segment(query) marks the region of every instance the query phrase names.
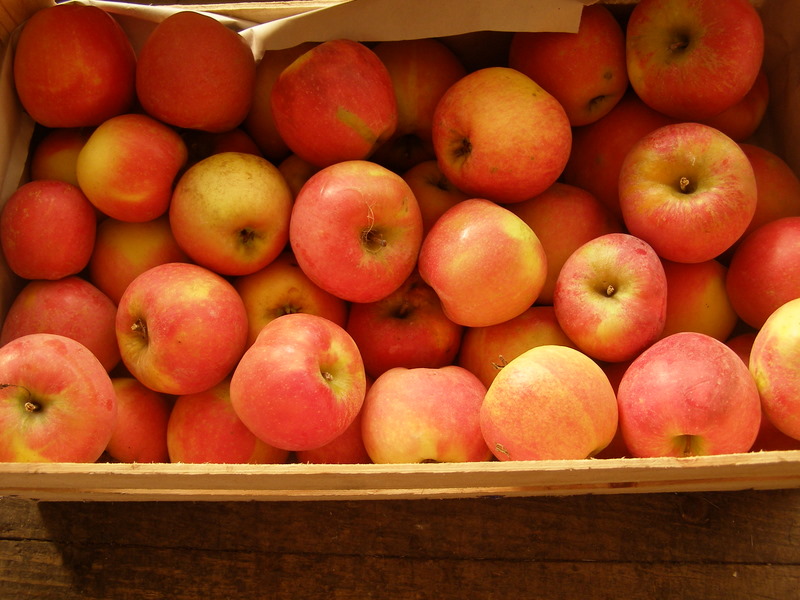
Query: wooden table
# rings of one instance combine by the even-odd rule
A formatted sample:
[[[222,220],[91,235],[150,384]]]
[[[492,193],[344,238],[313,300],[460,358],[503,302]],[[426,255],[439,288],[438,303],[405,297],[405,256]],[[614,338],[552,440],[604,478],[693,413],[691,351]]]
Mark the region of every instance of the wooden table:
[[[40,502],[8,498],[0,499],[0,599],[22,600],[31,598],[124,600],[128,598],[167,599],[369,599],[394,600],[417,599],[609,598],[644,599],[800,599],[800,490],[516,498],[270,502]]]

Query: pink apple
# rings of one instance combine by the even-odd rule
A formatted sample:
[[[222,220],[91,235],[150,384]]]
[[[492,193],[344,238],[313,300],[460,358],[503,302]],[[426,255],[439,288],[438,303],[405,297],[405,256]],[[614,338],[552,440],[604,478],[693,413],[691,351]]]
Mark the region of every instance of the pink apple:
[[[307,450],[325,445],[343,433],[356,417],[363,403],[366,389],[366,377],[362,360],[357,345],[343,328],[322,317],[301,312],[278,317],[264,327],[255,342],[245,353],[233,372],[230,387],[231,404],[240,419],[258,438],[275,447],[293,451]]]
[[[489,387],[482,405],[480,417],[482,432],[487,444],[498,460],[582,459],[594,456],[611,442],[617,428],[617,406],[614,391],[606,375],[597,363],[580,351],[566,346],[545,345],[532,348],[511,361],[502,369]]]
[[[168,395],[153,391],[134,378],[126,376],[112,377],[118,408],[117,422],[105,453],[115,460],[122,462],[155,463],[164,463],[169,461],[167,442],[167,426],[173,402]]]
[[[135,278],[125,291],[119,303],[116,321],[116,331],[123,363],[133,376],[155,391],[176,395],[195,393],[212,387],[229,375],[244,352],[247,336],[247,317],[242,300],[233,286],[219,275],[200,266],[188,263],[166,263],[151,268]]]
[[[534,232],[523,220],[506,208],[485,199],[469,199],[456,204],[440,217],[425,238],[420,251],[418,264],[421,277],[438,295],[446,316],[458,324],[470,327],[477,327],[493,325],[518,316],[535,302],[544,284],[547,273],[547,260],[543,246]]]
[[[611,233],[596,238],[579,247],[565,262],[558,277],[554,293],[554,308],[557,319],[563,330],[579,349],[597,360],[615,362],[630,360],[658,339],[665,324],[667,305],[667,280],[661,261],[652,248],[640,239],[625,233]]]
[[[633,89],[644,102],[660,112],[684,121],[697,121],[720,113],[740,101],[752,87],[760,70],[764,53],[764,32],[759,14],[750,0],[731,0],[721,3],[714,0],[643,0],[636,5],[627,22],[626,41],[626,56],[629,79]]]
[[[79,342],[63,336],[44,333],[37,333],[17,338],[0,348],[0,388],[3,400],[0,404],[0,462],[94,462],[100,458],[112,434],[117,418],[117,405],[111,378],[96,357]]]
[[[81,190],[69,183],[53,180],[39,180],[23,184],[8,198],[0,213],[0,241],[5,258],[11,270],[20,277],[27,279],[48,279],[52,280],[79,273],[88,265],[96,235],[97,220],[93,207]]]
[[[746,229],[755,211],[757,200],[756,180],[748,158],[736,143],[716,129],[697,123],[680,123],[662,127],[641,138],[628,153],[621,168],[619,180],[619,201],[625,225],[630,233],[648,242],[662,258],[678,262],[701,262],[715,258],[731,247]]]
[[[722,342],[702,333],[680,332],[658,341],[636,358],[627,369],[619,385],[618,395],[620,426],[626,445],[634,457],[670,456],[681,457],[746,452],[750,449],[759,431],[761,416],[761,407],[755,382],[738,355]]]
[[[486,388],[472,373],[458,366],[451,365],[439,368],[394,368],[385,372],[374,381],[367,394],[362,411],[362,432],[364,444],[373,463],[473,462],[490,460],[491,454],[481,434],[480,413]]]
[[[402,176],[411,189],[419,205],[423,221],[423,236],[427,234],[435,222],[448,209],[462,200],[467,200],[469,196],[454,186],[443,174],[436,160],[432,159],[420,162],[404,172]]]
[[[569,120],[561,104],[529,77],[516,70],[505,67],[488,67],[468,74],[448,89],[441,99],[434,114],[432,139],[439,165],[446,178],[468,195],[505,203],[522,201],[543,191],[559,178],[570,155],[572,135]]]
[[[30,155],[30,176],[32,180],[56,179],[78,186],[76,170],[77,158],[83,146],[88,139],[91,132],[90,128],[59,128],[50,130],[33,148]]]
[[[769,104],[769,83],[766,73],[762,67],[753,85],[746,95],[741,100],[722,112],[702,120],[701,122],[718,129],[733,139],[738,142],[744,142],[755,134],[765,115]]]
[[[364,444],[362,432],[362,421],[363,411],[359,411],[354,420],[346,430],[329,443],[319,447],[295,452],[295,458],[299,463],[322,464],[368,464],[372,462]]]
[[[411,190],[401,177],[385,168],[368,161],[352,160],[325,167],[309,179],[295,199],[291,217],[289,234],[291,247],[300,266],[310,279],[325,290],[345,300],[355,302],[372,302],[385,297],[398,288],[409,277],[415,266],[422,240],[422,220],[418,204]]]

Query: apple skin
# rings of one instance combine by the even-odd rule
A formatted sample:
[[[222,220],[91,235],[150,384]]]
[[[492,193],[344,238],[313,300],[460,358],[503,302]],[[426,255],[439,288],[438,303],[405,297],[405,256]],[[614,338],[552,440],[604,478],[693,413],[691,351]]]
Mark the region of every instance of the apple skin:
[[[76,174],[81,189],[94,206],[105,215],[124,221],[143,222],[157,218],[167,211],[171,198],[173,185],[188,156],[188,150],[181,136],[170,127],[146,115],[130,113],[114,117],[104,122],[94,130],[79,153],[76,165]]]
[[[300,190],[311,177],[313,175],[321,169],[311,164],[294,154],[290,154],[277,165],[292,193],[292,197],[296,198]]]
[[[204,159],[216,154],[227,152],[235,152],[255,155],[259,157],[263,157],[261,150],[249,134],[241,126],[224,132],[209,132],[197,130],[181,130],[180,133],[187,147],[188,155],[186,168],[190,167]]]
[[[544,284],[547,273],[547,260],[543,246],[534,232],[523,220],[506,208],[488,200],[475,198],[462,201],[445,212],[434,225],[423,241],[418,260],[418,269],[422,278],[438,295],[446,316],[455,323],[469,327],[490,326],[512,318],[522,313],[535,302]]]
[[[151,268],[135,278],[125,291],[119,303],[116,320],[116,332],[123,363],[130,373],[149,388],[159,392],[175,395],[195,393],[212,387],[229,375],[244,352],[247,336],[247,317],[242,300],[232,285],[219,275],[201,266],[188,263],[166,263]]]
[[[290,250],[286,250],[266,267],[254,273],[236,278],[233,283],[243,302],[248,316],[248,338],[247,347],[251,346],[264,326],[276,318],[285,314],[300,313],[314,314],[325,318],[345,328],[349,307],[348,303],[317,286],[301,269]]]
[[[320,316],[302,313],[293,313],[276,318],[264,327],[253,345],[248,348],[233,372],[230,388],[231,402],[236,414],[258,438],[275,447],[291,451],[307,450],[325,445],[343,433],[356,417],[362,406],[366,390],[366,376],[359,348],[343,328]]]
[[[392,81],[387,69],[374,52],[364,44],[346,39],[334,39],[317,45],[301,55],[283,70],[273,85],[271,93],[271,106],[278,132],[291,151],[310,163],[322,168],[342,161],[367,159],[377,147],[393,135],[397,126],[398,110]]]
[[[565,262],[557,279],[554,294],[554,311],[562,329],[581,351],[600,361],[615,362],[630,360],[658,339],[664,327],[667,309],[667,280],[662,263],[651,246],[642,240],[625,233],[611,233],[596,238],[579,247]]]
[[[76,170],[77,160],[80,151],[87,140],[92,130],[88,128],[60,128],[50,130],[36,145],[31,152],[30,159],[30,180],[59,180],[78,186]]]
[[[680,332],[658,341],[633,360],[620,381],[617,397],[619,406],[619,424],[626,444],[633,457],[716,455],[749,451],[759,431],[761,418],[761,406],[756,385],[746,366],[735,352],[722,342],[704,334],[693,332]]]
[[[394,367],[417,368],[437,368],[447,366],[454,361],[459,349],[463,327],[447,318],[433,289],[422,280],[416,270],[399,288],[383,299],[369,303],[351,303],[345,328],[359,347],[367,375],[376,378],[384,372]]]
[[[68,183],[54,180],[30,181],[16,189],[5,203],[0,214],[0,243],[9,268],[18,276],[28,280],[39,279],[54,280],[79,273],[87,266],[91,256],[96,236],[97,220],[93,206],[79,188]]]
[[[418,203],[423,218],[423,237],[428,233],[433,225],[444,212],[459,202],[471,198],[452,184],[444,175],[435,159],[430,159],[418,163],[404,172],[402,176],[411,189]]]
[[[617,407],[615,395],[607,376],[596,362],[576,349],[557,345],[542,345],[528,350],[509,362],[498,374],[488,389],[480,413],[481,429],[487,444],[497,459],[502,461],[515,460],[581,459],[595,455],[611,442],[617,428]]]
[[[368,464],[373,463],[364,444],[362,430],[363,410],[356,415],[354,420],[343,433],[330,442],[320,447],[295,452],[295,458],[299,463],[316,464]],[[367,391],[370,385],[368,380]]]
[[[230,392],[230,379],[227,378],[211,388],[192,394],[181,395],[176,398],[167,425],[165,438],[170,462],[177,463],[254,464],[282,464],[288,462],[289,452],[273,447],[257,438],[241,421],[231,405]]]
[[[507,205],[507,208],[516,214],[531,227],[541,242],[547,258],[547,276],[536,302],[543,305],[551,305],[557,277],[564,262],[578,247],[592,239],[608,233],[618,233],[624,231],[622,221],[590,193],[578,187],[560,182],[556,182],[541,194],[523,202]]]
[[[78,276],[69,276],[58,280],[35,280],[27,282],[11,305],[0,330],[0,346],[22,336],[34,333],[48,333],[61,335],[78,341],[93,353],[107,371],[111,371],[121,360],[115,332],[116,304],[93,284]]]
[[[632,88],[643,101],[660,112],[683,121],[697,121],[720,113],[741,100],[752,87],[761,68],[764,51],[764,31],[758,12],[749,0],[732,0],[722,3],[711,0],[642,0],[634,8],[627,22],[626,39],[626,55],[628,74]]]
[[[102,219],[97,225],[95,244],[88,265],[89,280],[110,298],[117,305],[126,288],[135,277],[152,267],[171,262],[189,262],[189,258],[176,242],[169,224],[167,214],[152,220],[143,222],[128,222],[110,218]]]
[[[439,368],[392,368],[377,378],[367,393],[362,411],[362,433],[364,444],[372,461],[377,464],[444,462],[476,462],[489,460],[492,456],[482,436],[480,425],[480,412],[486,389],[472,373],[454,364]]]
[[[345,300],[355,302],[372,302],[385,297],[398,288],[414,271],[422,240],[422,219],[419,207],[412,191],[400,176],[370,161],[355,160],[341,162],[322,169],[310,178],[297,195],[291,215],[289,235],[291,247],[300,266],[310,279],[325,290]]]
[[[756,132],[766,113],[769,103],[769,82],[765,71],[761,69],[751,89],[741,100],[722,112],[702,120],[702,123],[718,129],[736,141],[742,143],[749,139]]]
[[[648,242],[662,258],[678,262],[701,262],[715,258],[732,246],[746,229],[755,212],[757,200],[756,181],[752,165],[738,144],[716,129],[697,123],[679,123],[662,127],[641,138],[629,151],[621,167],[619,178],[620,207],[628,232]]]
[[[256,73],[256,61],[250,48],[242,36],[210,16],[187,10],[172,14],[159,23],[146,39],[139,51],[136,75],[136,89],[138,100],[146,113],[165,123],[180,128],[214,132],[224,132],[235,128],[243,122],[252,105]]]
[[[731,258],[726,279],[726,289],[733,308],[742,320],[755,329],[759,329],[777,308],[790,300],[800,297],[800,216],[782,218],[766,223],[745,237],[738,245]]]
[[[572,134],[568,117],[560,103],[530,78],[516,70],[505,67],[488,67],[470,73],[451,86],[442,97],[435,110],[432,135],[434,149],[441,171],[454,185],[470,196],[505,203],[519,202],[542,192],[559,178],[566,164],[571,150]]]
[[[618,21],[608,8],[601,4],[583,7],[579,28],[576,33],[540,32],[518,32],[514,34],[509,51],[508,66],[526,74],[556,98],[563,106],[572,126],[581,126],[594,122],[609,112],[622,97],[628,86],[628,80],[625,53],[625,35]]]
[[[111,15],[98,7],[75,4],[48,6],[35,12],[22,28],[14,53],[14,84],[23,107],[36,122],[50,128],[71,128],[97,125],[109,118],[126,112],[132,108],[135,98],[135,86],[136,56],[125,32]]]
[[[116,426],[104,452],[116,461],[144,463],[165,463],[169,461],[167,442],[167,427],[173,402],[170,396],[151,390],[132,377],[120,376],[111,378],[117,401],[118,413]]]
[[[278,168],[264,158],[252,154],[236,152],[223,152],[208,157],[192,166],[181,175],[174,189],[168,211],[171,230],[177,243],[194,262],[223,275],[244,275],[256,272],[274,260],[285,249],[289,236],[289,224],[293,203],[292,193]]]
[[[117,404],[111,378],[95,356],[79,342],[63,336],[44,333],[36,333],[17,338],[0,348],[0,377],[2,396],[0,407],[0,462],[94,462],[100,458],[112,434],[117,418]]]

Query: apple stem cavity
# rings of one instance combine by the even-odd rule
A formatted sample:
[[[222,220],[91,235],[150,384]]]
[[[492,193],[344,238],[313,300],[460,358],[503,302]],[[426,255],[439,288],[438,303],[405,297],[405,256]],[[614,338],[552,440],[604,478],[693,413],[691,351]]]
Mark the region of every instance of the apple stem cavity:
[[[321,375],[323,379],[327,382],[331,382],[334,379],[332,374],[326,371],[321,371]]]
[[[679,53],[684,51],[688,48],[690,41],[688,35],[684,34],[680,34],[676,36],[676,38],[668,47],[669,51],[672,52]]]
[[[362,232],[362,242],[367,251],[374,253],[376,253],[387,246],[387,242],[381,232],[371,227],[369,227]]]
[[[39,412],[43,408],[41,403],[36,401],[32,397],[31,392],[26,387],[14,384],[0,384],[0,390],[5,390],[11,388],[11,391],[22,392],[24,401],[23,404],[25,411],[29,413]]]
[[[146,342],[148,338],[148,334],[146,322],[142,318],[138,318],[131,326],[131,331],[141,336]]]

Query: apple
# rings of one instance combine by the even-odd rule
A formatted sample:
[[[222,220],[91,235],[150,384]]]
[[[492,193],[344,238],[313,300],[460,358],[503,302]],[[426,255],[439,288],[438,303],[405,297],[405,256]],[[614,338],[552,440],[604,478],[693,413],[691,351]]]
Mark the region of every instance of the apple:
[[[290,250],[286,250],[266,267],[254,273],[235,278],[233,284],[243,301],[248,318],[248,347],[254,343],[258,335],[265,325],[276,318],[285,314],[300,313],[314,314],[326,318],[340,326],[345,328],[349,307],[348,303],[319,287],[302,271]]]
[[[155,219],[166,212],[170,202],[174,181],[187,161],[188,153],[185,143],[178,133],[170,127],[146,115],[135,113],[129,113],[108,119],[94,130],[79,153],[76,165],[76,173],[80,188],[95,207],[104,214],[118,220],[141,222]]]
[[[547,260],[543,246],[534,232],[522,219],[506,208],[488,200],[475,198],[462,201],[446,211],[433,226],[423,241],[418,260],[418,267],[421,277],[436,293],[448,318],[458,324],[469,327],[479,327],[493,325],[518,316],[535,302],[544,284],[547,273]]]
[[[537,299],[538,304],[549,305],[553,303],[553,294],[557,277],[562,265],[571,254],[584,243],[602,234],[623,232],[622,221],[590,193],[578,187],[560,182],[556,182],[545,191],[530,199],[506,207],[516,214],[531,227],[541,242],[547,258],[547,276],[543,287]]]
[[[362,432],[362,421],[363,411],[359,411],[354,420],[343,433],[330,442],[320,447],[295,452],[295,458],[299,463],[318,464],[370,464],[372,461],[365,447]]]
[[[769,104],[769,82],[765,70],[762,68],[750,90],[741,100],[722,112],[700,121],[705,124],[718,129],[736,141],[741,143],[751,138],[755,134],[765,115]]]
[[[100,458],[112,434],[117,418],[117,405],[111,378],[96,357],[80,343],[70,338],[54,334],[36,333],[17,338],[0,347],[0,391],[2,395],[0,406],[0,462],[94,462]]]
[[[95,244],[88,265],[89,280],[109,297],[114,303],[118,304],[126,288],[135,277],[152,267],[171,262],[189,262],[189,258],[176,242],[169,223],[167,214],[152,220],[143,222],[131,222],[108,218],[103,219],[97,224]]]
[[[555,97],[562,104],[572,126],[581,126],[594,122],[609,112],[622,97],[628,86],[628,81],[625,51],[625,35],[620,24],[607,6],[596,4],[583,8],[578,31],[574,33],[552,32],[518,32],[514,34],[509,51],[508,66],[525,74]]]
[[[764,51],[764,30],[759,13],[749,0],[731,0],[721,3],[714,0],[643,0],[634,7],[627,22],[626,39],[626,57],[629,80],[633,89],[644,102],[658,111],[683,121],[695,121],[717,115],[740,101],[752,87],[761,68]]]
[[[572,137],[569,119],[560,103],[529,77],[514,69],[503,67],[488,67],[470,73],[451,86],[442,97],[435,110],[432,134],[434,150],[442,172],[457,187],[468,195],[503,203],[519,202],[542,192],[559,178],[569,157]]]
[[[566,346],[544,345],[531,348],[506,364],[489,387],[481,408],[480,420],[483,436],[495,457],[500,461],[519,460],[580,459],[594,456],[611,442],[617,428],[617,405],[614,391],[606,375],[597,363],[582,352]]]
[[[239,464],[246,463],[269,464],[280,464],[288,462],[289,452],[273,447],[257,438],[241,421],[231,405],[230,392],[230,378],[226,379],[206,390],[177,397],[167,423],[165,439],[168,450],[169,460],[174,463],[196,463]]]
[[[116,396],[118,411],[117,421],[113,433],[104,452],[118,462],[164,463],[169,461],[167,442],[167,427],[173,403],[168,395],[153,391],[134,378],[127,376],[112,377],[112,382]]]
[[[619,178],[619,203],[628,232],[648,242],[662,258],[678,262],[701,262],[715,258],[732,246],[743,233],[754,215],[757,201],[756,181],[751,163],[738,144],[718,130],[698,123],[687,122],[664,126],[643,137],[630,149],[622,165]]]
[[[292,193],[292,197],[295,198],[304,184],[310,179],[310,177],[321,169],[315,166],[294,154],[290,154],[277,165]]]
[[[233,372],[230,385],[230,396],[233,409],[245,425],[261,440],[275,447],[291,451],[301,451],[320,447],[340,436],[351,424],[362,407],[366,390],[366,377],[359,349],[344,329],[324,317],[302,313],[293,313],[276,318],[264,327],[253,345],[248,348]]]
[[[377,464],[447,462],[476,462],[489,460],[492,455],[483,438],[480,425],[480,411],[487,389],[470,371],[454,365],[437,368],[392,368],[376,378],[365,399],[362,411],[362,434],[365,447],[372,461]]]
[[[631,457],[630,451],[627,448],[620,428],[617,426],[617,430],[611,442],[602,450],[592,457],[597,459],[618,458]],[[615,363],[604,362],[599,363],[604,372],[607,376],[616,395],[622,377],[633,360],[628,361],[614,362]]]
[[[24,108],[35,122],[50,128],[68,128],[98,125],[107,119],[132,109],[135,98],[136,55],[126,33],[111,15],[98,7],[74,3],[44,7],[34,13],[23,25],[14,51],[13,74],[17,94]]]
[[[322,168],[342,161],[367,159],[374,150],[394,134],[397,125],[398,109],[391,78],[386,68],[374,52],[364,44],[346,39],[333,39],[315,46],[301,55],[282,71],[273,85],[270,98],[273,116],[278,132],[291,151],[310,163]]]
[[[244,129],[239,127],[223,132],[210,132],[198,130],[184,130],[180,132],[188,150],[187,168],[206,158],[219,153],[228,152],[235,152],[251,154],[261,157],[263,156],[257,144]]]
[[[213,132],[224,132],[239,126],[245,119],[252,105],[256,73],[256,61],[251,49],[242,36],[209,15],[187,10],[183,10],[168,16],[156,26],[144,42],[139,51],[136,75],[136,90],[138,99],[145,112],[156,119],[175,127]]]
[[[626,233],[611,233],[593,239],[578,248],[565,262],[556,282],[553,305],[558,322],[565,333],[581,351],[600,361],[615,362],[630,360],[659,338],[665,323],[667,308],[667,280],[661,260],[645,241]]]
[[[85,128],[59,128],[48,131],[44,136],[32,149],[30,155],[30,180],[44,180],[53,179],[62,181],[78,186],[76,170],[77,158],[80,151],[91,133],[91,129]]]
[[[247,317],[242,300],[232,285],[219,275],[201,266],[188,263],[166,263],[149,269],[135,278],[124,292],[118,306],[115,327],[122,360],[131,374],[148,387],[159,392],[175,395],[195,393],[212,387],[229,375],[244,352],[247,336]]]
[[[223,275],[244,275],[258,271],[274,260],[286,247],[289,235],[289,223],[293,202],[291,190],[277,167],[262,157],[247,153],[223,152],[208,157],[193,165],[180,176],[174,189],[168,211],[171,230],[177,243],[193,261]]]
[[[453,363],[459,349],[463,327],[447,318],[436,293],[415,271],[399,288],[384,298],[370,303],[351,303],[345,328],[359,347],[367,375],[374,378],[393,367],[418,368],[439,368]]]
[[[415,267],[422,240],[422,220],[418,204],[410,188],[400,176],[370,161],[354,160],[338,163],[322,169],[310,178],[297,195],[292,211],[289,230],[290,245],[301,268],[317,285],[332,294],[350,302],[372,302],[385,297],[398,288],[411,274]]]
[[[411,189],[418,203],[423,218],[423,237],[428,233],[433,225],[444,212],[460,201],[468,199],[468,195],[457,188],[445,177],[435,159],[430,159],[418,163],[404,172],[402,176]]]
[[[679,332],[658,341],[633,360],[620,382],[617,396],[619,408],[619,423],[626,445],[634,457],[672,456],[677,457],[725,454],[749,451],[758,434],[761,418],[761,407],[757,387],[746,366],[735,352],[722,342],[702,333]]]
[[[574,343],[565,334],[558,323],[552,306],[540,305],[531,307],[521,314],[506,321],[486,327],[469,327],[464,330],[457,359],[457,364],[475,374],[487,388],[498,374],[510,361],[531,348],[543,345],[559,345],[575,347]]]
[[[61,335],[78,341],[93,353],[107,371],[111,371],[121,359],[115,332],[116,304],[99,289],[83,278],[76,276],[68,276],[57,280],[34,280],[27,283],[15,298],[9,309],[0,331],[0,346],[14,339],[33,333],[48,333]]]
[[[745,237],[738,245],[731,258],[726,279],[726,289],[732,306],[742,320],[757,330],[777,308],[790,300],[800,297],[800,216],[782,218],[766,223]]]
[[[0,215],[0,244],[9,268],[21,278],[54,280],[79,273],[87,266],[91,256],[96,236],[97,220],[93,206],[79,188],[71,184],[55,180],[38,180],[23,184],[14,191],[3,206]]]

